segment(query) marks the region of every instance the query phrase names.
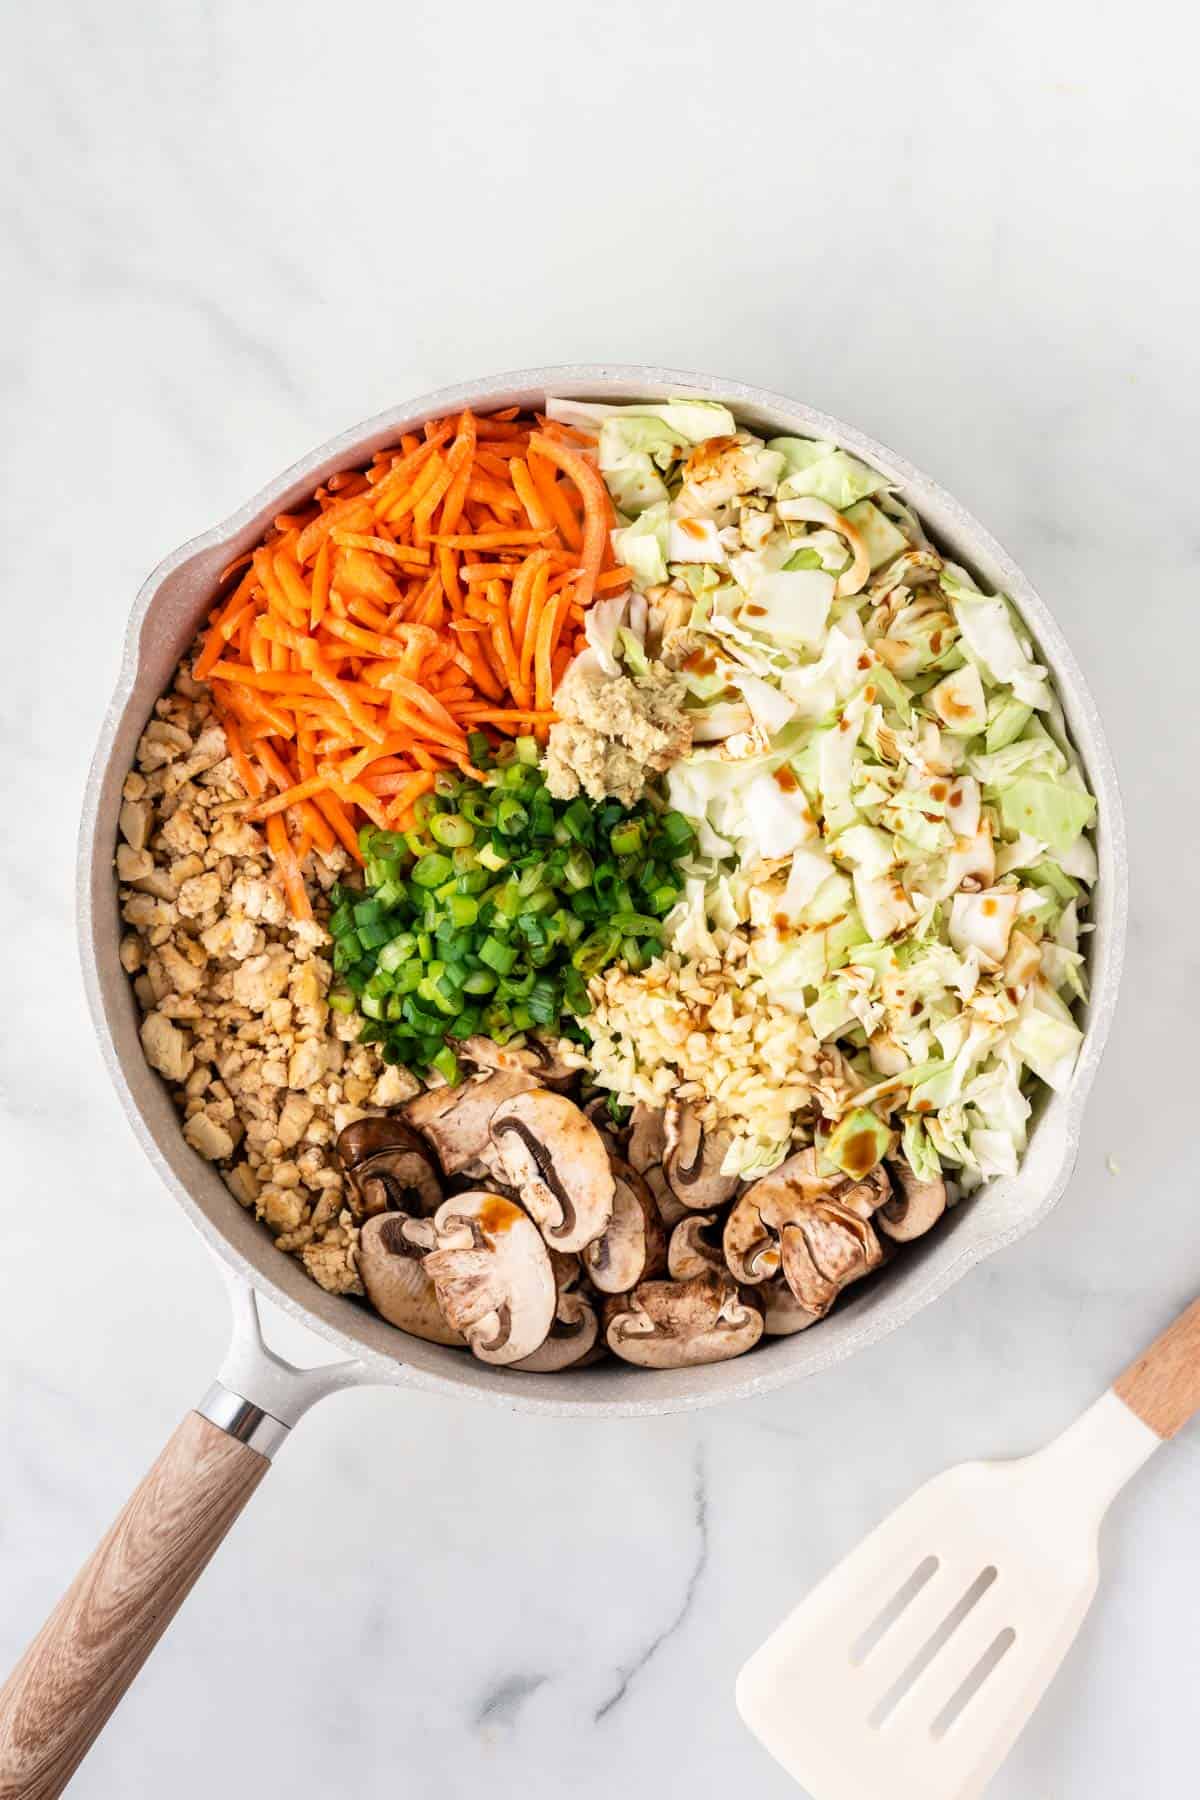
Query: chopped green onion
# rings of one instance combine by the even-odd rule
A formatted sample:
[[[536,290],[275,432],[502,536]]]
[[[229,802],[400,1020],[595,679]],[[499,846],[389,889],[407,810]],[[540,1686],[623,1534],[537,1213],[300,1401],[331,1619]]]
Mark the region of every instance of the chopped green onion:
[[[429,889],[438,887],[452,875],[453,867],[449,859],[443,855],[435,852],[422,856],[417,862],[412,872],[412,880],[420,887]]]
[[[617,958],[639,971],[660,951],[663,917],[676,904],[683,886],[677,865],[695,846],[693,830],[681,813],[658,813],[651,799],[631,809],[611,800],[594,807],[581,797],[564,804],[551,797],[537,764],[539,748],[533,738],[517,739],[493,754],[483,733],[468,743],[475,768],[491,771],[483,782],[443,770],[415,808],[416,828],[406,834],[366,827],[361,834],[366,892],[338,883],[331,893],[332,962],[338,978],[330,1003],[338,1012],[362,1012],[361,1038],[380,1045],[387,1059],[461,1079],[452,1043],[480,1031],[503,1043],[529,1029],[553,1031],[586,1043],[581,1021],[590,1011],[589,978]]]
[[[466,818],[454,813],[436,815],[430,822],[430,833],[437,843],[443,846],[457,848],[473,845],[475,838],[475,828]]]

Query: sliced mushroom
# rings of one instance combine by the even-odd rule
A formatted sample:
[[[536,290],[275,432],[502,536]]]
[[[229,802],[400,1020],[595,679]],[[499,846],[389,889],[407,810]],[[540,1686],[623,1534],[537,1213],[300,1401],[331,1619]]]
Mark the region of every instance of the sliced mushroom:
[[[536,1075],[538,1058],[533,1049],[524,1044],[502,1045],[483,1035],[472,1035],[460,1041],[457,1046],[459,1057],[477,1070],[488,1071],[523,1072]]]
[[[412,1220],[401,1213],[388,1212],[369,1219],[360,1232],[358,1247],[358,1268],[368,1299],[375,1309],[387,1322],[424,1340],[462,1347],[466,1341],[443,1317],[433,1282],[424,1267],[424,1259],[435,1244],[435,1236],[431,1220]]]
[[[580,1073],[580,1066],[565,1059],[556,1040],[552,1042],[535,1036],[526,1037],[521,1042],[502,1045],[483,1035],[473,1035],[461,1041],[458,1046],[459,1055],[477,1069],[495,1071],[521,1071],[529,1074],[542,1084],[553,1087],[565,1087]]]
[[[580,1064],[569,1061],[564,1054],[561,1040],[549,1040],[535,1036],[527,1038],[527,1047],[535,1057],[534,1071],[541,1082],[553,1088],[564,1088],[580,1075]]]
[[[757,1343],[763,1332],[763,1316],[756,1306],[744,1297],[729,1274],[710,1271],[685,1282],[653,1281],[640,1284],[631,1294],[610,1300],[606,1306],[606,1338],[610,1348],[624,1360],[648,1368],[677,1368],[721,1361],[743,1354]]]
[[[407,1122],[428,1137],[447,1176],[471,1171],[489,1173],[491,1152],[489,1129],[493,1114],[501,1103],[538,1086],[532,1076],[520,1070],[505,1070],[455,1086],[445,1086],[425,1091],[402,1109]]]
[[[664,1110],[650,1107],[639,1101],[633,1108],[630,1124],[627,1158],[632,1168],[643,1174],[651,1167],[662,1163],[667,1149],[665,1128],[666,1114]]]
[[[541,1089],[508,1098],[491,1117],[491,1137],[508,1180],[520,1190],[522,1201],[551,1246],[562,1251],[579,1251],[606,1231],[613,1214],[615,1183],[607,1151],[600,1133],[575,1104],[564,1096]]]
[[[708,1270],[722,1270],[726,1267],[721,1240],[719,1214],[715,1212],[688,1213],[675,1227],[671,1235],[668,1253],[668,1268],[671,1279],[679,1281],[688,1280]]]
[[[844,1286],[879,1266],[885,1256],[870,1222],[878,1207],[888,1199],[891,1185],[881,1165],[858,1183],[843,1175],[827,1176],[819,1174],[816,1149],[808,1148],[750,1186],[733,1207],[725,1227],[724,1246],[728,1266],[739,1282],[762,1283],[782,1273],[800,1306],[817,1317],[825,1315]]]
[[[386,1210],[419,1215],[432,1215],[443,1198],[436,1159],[426,1140],[401,1118],[373,1116],[354,1121],[342,1131],[337,1141],[337,1153],[345,1171],[352,1198],[358,1202],[358,1210],[369,1216]]]
[[[557,1301],[556,1285],[549,1252],[533,1222],[517,1204],[495,1193],[477,1190],[446,1199],[434,1219],[437,1247],[425,1258],[424,1271],[433,1281],[442,1313],[454,1329],[462,1332],[476,1357],[491,1364],[510,1364],[532,1355],[549,1336]]]
[[[799,1304],[818,1318],[825,1316],[844,1287],[880,1266],[884,1259],[883,1250],[870,1223],[832,1199],[824,1199],[807,1209],[796,1221],[785,1226],[781,1238],[783,1274]]]
[[[604,1355],[604,1348],[600,1340],[600,1323],[593,1296],[582,1287],[582,1270],[579,1258],[551,1251],[550,1256],[556,1279],[557,1297],[554,1319],[545,1342],[533,1353],[512,1366],[526,1372],[553,1373],[569,1367],[579,1367]]]
[[[779,1275],[759,1289],[764,1309],[764,1337],[792,1335],[807,1328],[818,1321],[819,1315],[809,1310],[797,1300],[783,1276]]]
[[[732,1197],[738,1185],[738,1176],[721,1174],[721,1167],[728,1145],[722,1137],[706,1132],[693,1110],[685,1104],[674,1103],[668,1111],[665,1126],[667,1147],[663,1162],[666,1179],[678,1199],[691,1210],[703,1210],[720,1205]]]
[[[600,1133],[611,1157],[624,1159],[629,1130],[617,1124],[609,1109],[609,1094],[602,1092],[579,1102],[582,1111]]]
[[[724,1231],[724,1252],[729,1269],[740,1283],[760,1283],[778,1274],[782,1265],[782,1236],[786,1228],[797,1224],[817,1206],[836,1203],[846,1214],[866,1222],[890,1195],[890,1182],[881,1164],[858,1183],[841,1174],[823,1175],[818,1172],[817,1151],[809,1146],[749,1186],[731,1209]]]
[[[733,1206],[724,1226],[723,1245],[727,1266],[740,1283],[766,1282],[779,1273],[781,1262],[779,1239],[783,1227],[828,1186],[817,1179],[815,1153],[808,1149],[793,1156],[771,1172],[749,1185]]]
[[[921,1180],[903,1157],[898,1156],[887,1165],[900,1191],[879,1208],[875,1218],[878,1228],[896,1242],[908,1242],[920,1236],[932,1228],[945,1211],[947,1202],[946,1184],[940,1176],[933,1180]]]
[[[643,1178],[629,1165],[614,1157],[611,1162],[614,1184],[614,1199],[611,1220],[602,1235],[582,1249],[582,1259],[592,1284],[603,1293],[625,1293],[642,1281],[664,1272],[666,1265],[666,1240],[655,1202]]]
[[[690,1211],[677,1197],[669,1185],[661,1163],[646,1168],[642,1173],[656,1205],[664,1230],[669,1233]]]

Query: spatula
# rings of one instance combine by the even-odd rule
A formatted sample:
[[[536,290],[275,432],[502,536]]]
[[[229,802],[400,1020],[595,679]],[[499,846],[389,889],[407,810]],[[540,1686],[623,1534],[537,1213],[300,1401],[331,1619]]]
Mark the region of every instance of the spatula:
[[[1161,1443],[1174,1435],[1200,1405],[1200,1305],[1198,1299],[1069,1430],[1033,1456],[1007,1462],[964,1464],[935,1478],[909,1499],[821,1582],[746,1664],[737,1681],[737,1704],[744,1720],[781,1764],[818,1800],[971,1800],[981,1794],[1040,1700],[1083,1621],[1098,1583],[1098,1529],[1113,1497]]]

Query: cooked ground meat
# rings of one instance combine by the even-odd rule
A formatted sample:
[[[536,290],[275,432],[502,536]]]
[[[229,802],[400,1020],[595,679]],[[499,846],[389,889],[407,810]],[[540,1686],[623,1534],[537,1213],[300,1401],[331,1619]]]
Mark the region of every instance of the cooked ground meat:
[[[358,1044],[359,1017],[332,1011],[327,998],[332,976],[324,890],[348,865],[341,848],[311,860],[314,921],[291,918],[260,832],[242,817],[247,802],[207,689],[181,670],[139,742],[135,767],[126,778],[116,861],[125,934],[119,951],[142,1010],[141,1040],[148,1060],[169,1084],[189,1144],[219,1169],[237,1201],[264,1221],[279,1248],[298,1257],[314,1280],[334,1293],[362,1293],[355,1252],[361,1218],[354,1195],[347,1191],[333,1146],[338,1131],[367,1112],[394,1106],[418,1090],[408,1072],[383,1065],[374,1046]]]
[[[572,799],[582,790],[595,802],[610,796],[631,807],[641,797],[650,774],[661,772],[689,752],[693,728],[683,705],[684,685],[676,675],[657,663],[651,663],[645,676],[606,678],[590,672],[569,671],[554,699],[560,717],[550,730],[545,766],[547,787],[556,799]]]

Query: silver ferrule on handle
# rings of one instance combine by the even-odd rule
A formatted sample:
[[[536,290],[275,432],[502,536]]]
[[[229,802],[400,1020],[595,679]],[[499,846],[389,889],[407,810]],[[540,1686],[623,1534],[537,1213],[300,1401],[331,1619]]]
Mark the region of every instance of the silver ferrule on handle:
[[[244,1397],[216,1381],[195,1409],[203,1417],[237,1441],[244,1444],[269,1460],[283,1443],[289,1432],[289,1426]]]

